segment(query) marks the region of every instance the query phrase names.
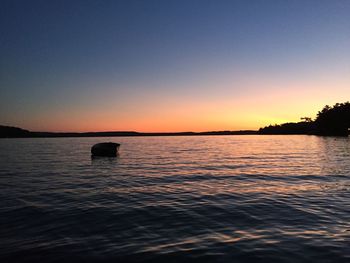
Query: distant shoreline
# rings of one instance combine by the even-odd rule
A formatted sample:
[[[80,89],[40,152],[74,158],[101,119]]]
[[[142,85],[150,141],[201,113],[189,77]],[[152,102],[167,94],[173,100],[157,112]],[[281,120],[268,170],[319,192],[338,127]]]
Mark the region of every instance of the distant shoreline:
[[[72,137],[135,137],[170,136],[197,136],[214,135],[218,136],[223,135],[254,135],[258,134],[258,131],[252,130],[226,131],[218,131],[196,132],[146,132],[124,131],[117,131],[95,132],[36,132],[22,129],[17,127],[3,126],[0,125],[0,138],[49,138]]]
[[[31,131],[15,127],[0,125],[0,138],[24,138],[77,137],[119,137],[164,136],[187,136],[224,135],[308,135],[331,136],[349,136],[350,132],[350,102],[345,102],[343,103],[337,103],[333,106],[326,105],[321,111],[319,111],[315,120],[308,117],[302,117],[300,122],[295,123],[293,122],[266,126],[258,130],[218,131],[194,132],[146,132],[124,131],[85,132],[39,132]]]

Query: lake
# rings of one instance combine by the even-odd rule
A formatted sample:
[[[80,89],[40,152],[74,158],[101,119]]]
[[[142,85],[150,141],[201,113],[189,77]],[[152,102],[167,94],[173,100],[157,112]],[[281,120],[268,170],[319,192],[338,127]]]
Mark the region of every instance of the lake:
[[[307,262],[350,262],[350,138],[306,136],[270,136],[241,136],[125,137],[103,138],[54,138],[0,139],[0,262],[61,262],[65,261],[94,262]],[[114,158],[91,158],[90,149],[93,144],[104,141],[121,142],[119,157]]]

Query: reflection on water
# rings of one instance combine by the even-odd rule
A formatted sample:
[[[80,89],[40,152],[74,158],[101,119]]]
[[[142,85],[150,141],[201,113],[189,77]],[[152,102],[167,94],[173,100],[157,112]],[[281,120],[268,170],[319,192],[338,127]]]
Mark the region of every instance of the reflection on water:
[[[266,262],[350,262],[350,224],[350,138],[327,138],[312,136],[203,136],[197,137],[64,138],[51,139],[0,139],[0,224],[0,258],[2,262],[15,261],[40,261],[44,255],[45,262],[60,262],[67,258],[79,261],[165,261],[195,261],[242,262],[262,260]],[[90,158],[90,146],[101,141],[121,142],[120,155],[114,158]]]

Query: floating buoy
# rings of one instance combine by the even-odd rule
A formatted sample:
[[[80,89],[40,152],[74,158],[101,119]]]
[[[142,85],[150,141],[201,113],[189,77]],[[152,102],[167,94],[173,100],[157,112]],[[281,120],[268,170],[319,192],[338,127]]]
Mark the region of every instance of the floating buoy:
[[[117,155],[120,145],[121,144],[110,142],[106,142],[102,143],[98,143],[92,146],[91,151],[92,156],[101,156],[110,157],[114,157]]]

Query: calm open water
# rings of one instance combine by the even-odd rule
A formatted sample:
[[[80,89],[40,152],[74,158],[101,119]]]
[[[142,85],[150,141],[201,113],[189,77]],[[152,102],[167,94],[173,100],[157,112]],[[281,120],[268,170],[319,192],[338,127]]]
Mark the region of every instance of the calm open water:
[[[0,262],[135,262],[250,262],[350,262],[350,138],[327,138],[312,136],[204,136],[198,137],[59,138],[0,139]],[[90,159],[90,146],[101,141],[110,141],[122,143],[119,157]]]

